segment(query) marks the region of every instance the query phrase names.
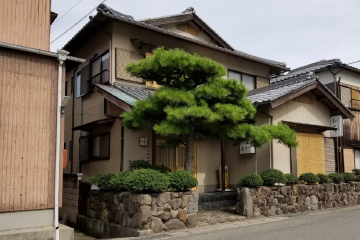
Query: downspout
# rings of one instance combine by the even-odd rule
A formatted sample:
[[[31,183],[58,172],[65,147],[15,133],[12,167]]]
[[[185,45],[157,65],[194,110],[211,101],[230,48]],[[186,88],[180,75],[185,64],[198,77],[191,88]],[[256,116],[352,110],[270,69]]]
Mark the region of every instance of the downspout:
[[[341,137],[336,137],[335,141],[335,145],[337,162],[337,172],[343,172],[344,170],[344,164],[342,154],[341,155],[342,151],[341,141],[339,141]],[[344,65],[342,65],[342,68],[338,71],[334,73],[331,68],[330,70],[329,68],[330,73],[333,75],[334,81],[334,94],[338,99],[338,86],[339,88],[337,81],[337,74],[344,70]]]
[[[66,56],[70,53],[63,50],[58,50],[59,55],[58,56],[59,64],[58,71],[58,75],[57,98],[57,108],[56,131],[56,149],[55,172],[55,190],[54,197],[55,195],[54,204],[54,220],[55,236],[55,240],[59,240],[59,184],[60,161],[60,144],[61,138],[60,140],[61,131],[60,126],[61,128],[61,102],[62,94],[61,96],[62,84],[62,78],[63,64],[66,59]]]
[[[74,90],[75,88],[75,84],[77,80],[77,76],[75,74],[80,64],[80,62],[74,69],[72,76],[73,76],[72,83],[72,128],[73,130],[74,126],[74,114],[76,94]],[[73,146],[72,144],[72,148],[73,150],[74,142],[74,131],[72,130],[71,135],[71,139]],[[73,157],[72,155],[71,168],[71,173],[73,173]],[[73,152],[72,150],[72,154],[73,156]]]
[[[58,50],[58,58],[59,64],[58,71],[58,75],[57,98],[57,106],[56,129],[56,150],[55,169],[55,173],[54,202],[54,220],[55,236],[55,240],[60,240],[59,229],[59,187],[60,173],[59,175],[60,169],[60,145],[61,137],[60,139],[61,133],[61,115],[62,93],[61,95],[62,87],[62,77],[63,65],[64,61],[71,58],[66,56],[70,53],[64,50]],[[86,60],[78,59],[78,62],[83,62]]]
[[[270,168],[273,169],[273,141],[271,141],[270,144]],[[257,111],[260,112],[265,115],[269,117],[270,119],[270,125],[273,125],[273,116],[260,110]]]

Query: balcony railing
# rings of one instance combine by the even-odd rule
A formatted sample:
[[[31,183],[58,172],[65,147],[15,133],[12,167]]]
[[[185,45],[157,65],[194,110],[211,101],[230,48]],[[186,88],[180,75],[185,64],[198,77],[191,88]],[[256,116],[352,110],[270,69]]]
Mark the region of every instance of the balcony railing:
[[[104,84],[109,82],[110,80],[110,74],[107,68],[99,73],[93,76],[91,79],[87,80],[87,87],[88,91],[87,92],[91,91],[93,85],[96,84]]]

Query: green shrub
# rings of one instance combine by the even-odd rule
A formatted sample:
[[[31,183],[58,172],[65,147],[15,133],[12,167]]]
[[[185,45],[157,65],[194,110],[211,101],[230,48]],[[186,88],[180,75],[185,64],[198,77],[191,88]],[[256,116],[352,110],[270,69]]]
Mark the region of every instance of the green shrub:
[[[132,173],[132,171],[128,170],[120,172],[114,174],[112,178],[109,180],[109,184],[111,188],[111,189],[119,191],[126,191],[126,188],[124,184],[124,180],[128,175]]]
[[[285,177],[284,173],[279,170],[275,169],[270,169],[261,173],[260,175],[264,182],[264,185],[267,186],[273,186],[277,183],[285,183],[287,182],[287,178]]]
[[[352,173],[351,173],[346,172],[342,173],[345,182],[356,181],[356,176]]]
[[[319,183],[322,184],[327,183],[331,183],[333,182],[331,178],[327,175],[319,173],[319,174],[316,175],[320,178],[320,179]]]
[[[286,180],[287,178],[286,184],[288,185],[292,185],[297,183],[297,177],[295,175],[291,174],[285,174]]]
[[[197,186],[198,185],[198,181],[197,180],[190,172],[183,170],[179,170],[175,172],[169,174],[169,179],[170,183],[169,187],[174,191],[181,191],[186,189],[190,189]]]
[[[249,174],[240,179],[239,186],[242,187],[252,187],[254,188],[262,186],[264,182],[260,175],[258,174]]]
[[[102,190],[113,190],[113,189],[110,183],[110,179],[114,177],[115,174],[111,174],[113,173],[109,174],[99,174],[89,178],[88,181],[89,183],[98,187]]]
[[[360,175],[360,169],[352,169],[353,173],[356,175]]]
[[[149,161],[145,160],[130,160],[129,163],[129,170],[143,169],[147,169],[151,168],[151,163]]]
[[[170,173],[171,171],[171,169],[161,164],[162,165],[155,165],[151,166],[151,169],[158,171],[162,173]]]
[[[315,184],[316,182],[320,182],[320,178],[316,175],[312,173],[303,173],[303,175],[302,173],[298,179],[300,181],[306,182],[306,184]]]
[[[136,169],[138,170],[130,171],[129,174],[124,178],[123,183],[123,185],[126,190],[134,192],[160,192],[164,190],[167,190],[169,186],[169,178],[168,174],[164,174],[152,169]]]
[[[332,173],[328,175],[332,180],[334,183],[339,183],[344,181],[344,176],[340,173]]]

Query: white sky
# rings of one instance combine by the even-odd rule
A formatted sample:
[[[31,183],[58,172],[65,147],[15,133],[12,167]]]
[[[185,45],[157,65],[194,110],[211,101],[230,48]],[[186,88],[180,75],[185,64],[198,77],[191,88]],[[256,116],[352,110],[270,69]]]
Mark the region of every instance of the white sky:
[[[131,15],[136,19],[155,17],[180,13],[190,6],[194,7],[197,15],[201,18],[235,49],[254,55],[287,63],[288,67],[294,68],[324,59],[340,58],[344,64],[360,60],[360,0],[225,0],[183,0],[179,1],[169,0],[107,0],[105,4],[124,14]],[[103,0],[82,0],[80,3],[51,28],[51,41],[57,37],[86,15],[89,11],[97,6]],[[85,25],[88,20],[88,17],[51,45],[52,52],[60,48]],[[60,17],[80,0],[52,0],[52,11],[58,13]],[[351,65],[360,69],[360,63]],[[96,15],[95,11],[90,15]]]

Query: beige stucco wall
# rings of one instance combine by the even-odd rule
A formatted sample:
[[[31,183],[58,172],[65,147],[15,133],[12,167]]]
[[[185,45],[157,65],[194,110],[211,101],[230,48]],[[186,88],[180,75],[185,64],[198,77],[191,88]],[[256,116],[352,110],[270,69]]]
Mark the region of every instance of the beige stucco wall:
[[[199,184],[198,188],[199,192],[213,192],[218,186],[218,182],[217,171],[221,163],[221,144],[220,140],[216,139],[206,139],[197,142],[197,172],[198,184]]]
[[[355,86],[360,87],[360,73],[356,73],[356,72],[345,69],[344,70],[338,73],[337,76],[337,77],[341,77],[341,82],[347,84]],[[323,83],[325,84],[329,83],[333,83],[334,81],[333,75],[328,71],[323,71],[325,72],[320,72],[315,74],[319,76],[319,80]],[[334,69],[333,72],[337,72],[341,69]]]
[[[139,146],[139,138],[142,137],[147,137],[151,136],[150,134],[150,130],[148,131],[132,131],[126,128],[124,128],[124,161],[123,166],[124,170],[128,169],[129,165],[129,160],[148,160],[148,155],[151,159],[151,144],[152,143],[148,142],[148,146]]]
[[[330,126],[330,120],[331,114],[329,109],[322,103],[317,101],[314,95],[310,93],[309,94],[313,99],[313,103],[312,105],[291,100],[275,108],[270,107],[269,112],[273,117],[273,123],[276,124],[282,121],[288,121],[295,122],[318,125]],[[290,173],[291,166],[290,165],[290,152],[289,148],[283,145],[273,141],[273,157],[274,159],[273,168],[278,169],[286,173]],[[325,132],[324,134],[326,137],[329,133]]]
[[[200,36],[196,36],[180,30],[176,28],[176,23],[165,24],[163,25],[159,25],[160,28],[163,28],[182,35],[188,37],[200,40],[208,43],[215,44],[207,34],[202,31],[201,30],[200,32],[198,27],[190,21],[184,21],[186,22],[181,22],[181,24],[186,23],[190,24],[193,27],[197,30],[199,31],[199,35]]]
[[[208,57],[218,62],[224,66],[227,71],[229,69],[257,76],[268,77],[271,69],[266,65],[239,58],[192,43],[156,32],[127,24],[119,22],[114,22],[112,31],[113,35],[112,42],[112,69],[115,69],[115,49],[118,48],[139,53],[139,47],[131,43],[130,39],[139,39],[161,45],[170,48],[181,48],[190,53],[196,53],[204,57]],[[112,80],[129,84],[140,85],[140,83],[117,79],[115,77],[115,71],[111,71]]]

